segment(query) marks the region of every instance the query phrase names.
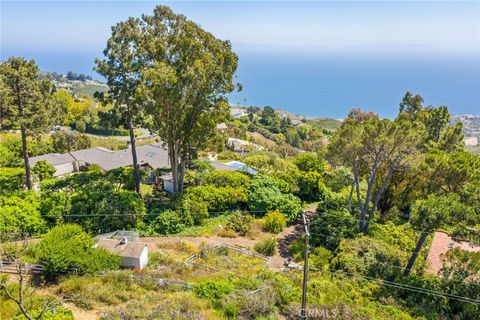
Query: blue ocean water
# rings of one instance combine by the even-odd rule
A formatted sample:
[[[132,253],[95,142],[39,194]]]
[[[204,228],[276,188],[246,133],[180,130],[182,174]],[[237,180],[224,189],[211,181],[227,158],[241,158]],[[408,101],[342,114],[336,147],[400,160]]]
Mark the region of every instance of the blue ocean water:
[[[269,54],[257,53],[240,55],[238,79],[243,85],[243,91],[232,95],[230,101],[242,105],[269,105],[273,107],[286,109],[295,114],[301,114],[314,117],[327,117],[342,118],[354,107],[360,107],[365,110],[373,111],[384,117],[394,117],[398,111],[398,104],[406,91],[421,94],[426,105],[447,105],[453,114],[480,114],[480,56],[442,56],[433,58],[428,55],[411,56],[407,55],[337,54],[326,55],[298,54]]]
[[[269,106],[285,109],[295,114],[301,114],[313,117],[324,117],[343,118],[354,106],[378,113],[381,117],[394,117],[398,111],[398,105],[406,90],[423,95],[426,105],[447,105],[453,114],[473,114],[480,115],[480,57],[471,55],[458,56],[434,55],[380,54],[352,53],[320,54],[288,52],[265,52],[253,50],[238,50],[239,64],[236,81],[242,83],[243,91],[230,94],[230,104]],[[91,74],[94,78],[101,79],[93,70],[95,57],[101,56],[101,52],[93,51],[36,51],[34,52],[13,52],[8,55],[20,55],[35,59],[43,70],[65,73],[70,70],[80,73]]]

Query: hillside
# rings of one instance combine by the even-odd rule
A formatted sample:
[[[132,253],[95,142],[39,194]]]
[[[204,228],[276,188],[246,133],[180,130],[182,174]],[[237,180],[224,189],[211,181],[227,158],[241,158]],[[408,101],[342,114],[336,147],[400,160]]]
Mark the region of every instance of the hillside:
[[[77,74],[70,71],[65,75],[54,72],[41,71],[41,76],[50,79],[54,83],[57,88],[64,89],[68,91],[77,95],[84,95],[92,97],[96,91],[104,91],[108,90],[108,86],[100,81],[94,80],[90,76],[82,74]]]
[[[453,115],[451,118],[451,124],[455,124],[459,122],[463,123],[463,133],[465,137],[464,141],[468,150],[475,154],[480,155],[480,143],[479,145],[480,137],[480,116],[468,115]]]

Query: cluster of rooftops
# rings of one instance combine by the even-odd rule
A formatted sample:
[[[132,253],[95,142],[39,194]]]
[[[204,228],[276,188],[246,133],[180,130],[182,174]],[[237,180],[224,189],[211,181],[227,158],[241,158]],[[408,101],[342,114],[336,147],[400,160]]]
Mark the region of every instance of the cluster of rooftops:
[[[132,153],[130,149],[126,149],[115,151],[100,147],[93,148],[69,152],[64,154],[54,153],[31,157],[29,161],[32,167],[39,161],[43,160],[51,164],[56,170],[54,176],[61,176],[79,171],[80,167],[93,164],[97,165],[106,171],[122,167],[131,166],[133,161],[132,157]],[[137,159],[140,167],[155,169],[161,168],[166,169],[170,168],[170,163],[167,149],[162,142],[157,142],[136,147]],[[214,161],[209,162],[216,170],[237,171],[242,170],[255,175],[256,171],[239,161],[233,161],[225,163],[221,163]]]
[[[34,166],[37,161],[45,160],[57,169],[55,176],[59,176],[77,171],[82,166],[89,164],[94,164],[99,166],[106,171],[118,168],[132,165],[132,153],[130,149],[126,149],[115,151],[100,147],[93,148],[69,152],[63,154],[55,153],[47,154],[30,158],[30,165]],[[154,169],[161,168],[170,168],[168,151],[161,142],[144,145],[136,147],[138,162],[140,166],[147,166]]]

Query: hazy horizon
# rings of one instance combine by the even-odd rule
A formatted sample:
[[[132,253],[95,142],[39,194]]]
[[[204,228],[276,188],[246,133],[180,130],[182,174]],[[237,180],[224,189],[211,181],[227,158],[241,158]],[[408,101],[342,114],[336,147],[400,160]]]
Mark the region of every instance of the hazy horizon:
[[[443,1],[439,2],[393,2],[389,1],[361,2],[196,2],[63,1],[1,1],[1,34],[0,59],[4,60],[10,56],[21,56],[36,60],[42,70],[63,73],[70,71],[92,75],[96,79],[102,78],[92,70],[95,58],[101,57],[112,25],[129,17],[150,14],[156,4],[166,4],[176,12],[183,14],[220,38],[230,40],[239,57],[238,81],[243,84],[244,92],[231,94],[231,102],[249,105],[268,105],[311,116],[343,117],[351,107],[361,107],[387,117],[394,116],[403,93],[408,90],[424,95],[426,104],[447,104],[453,113],[480,113],[480,4],[476,2]]]

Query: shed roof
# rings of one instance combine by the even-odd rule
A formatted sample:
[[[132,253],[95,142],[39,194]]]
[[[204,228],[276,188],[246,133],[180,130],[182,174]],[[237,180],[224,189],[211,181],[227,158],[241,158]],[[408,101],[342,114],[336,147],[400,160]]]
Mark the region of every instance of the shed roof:
[[[133,242],[129,241],[123,245],[119,240],[111,239],[99,239],[96,245],[99,248],[103,248],[112,253],[119,256],[123,257],[136,258],[140,258],[144,249],[148,247],[148,244],[137,242]]]

